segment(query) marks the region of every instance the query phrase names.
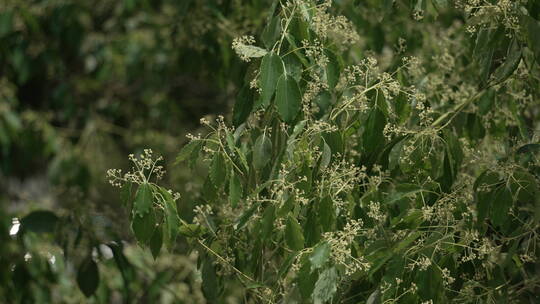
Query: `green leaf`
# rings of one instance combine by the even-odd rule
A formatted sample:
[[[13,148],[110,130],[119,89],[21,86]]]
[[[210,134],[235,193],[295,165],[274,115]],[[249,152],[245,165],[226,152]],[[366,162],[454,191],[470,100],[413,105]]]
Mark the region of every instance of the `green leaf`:
[[[365,130],[362,136],[363,140],[363,144],[364,148],[367,153],[371,153],[377,150],[381,146],[384,141],[383,131],[386,123],[386,119],[383,112],[376,107],[374,107],[369,114],[366,123]]]
[[[339,80],[340,72],[340,64],[337,57],[333,52],[329,50],[325,50],[325,54],[329,60],[325,68],[325,74],[328,85],[330,89],[334,89],[337,84]]]
[[[408,246],[418,239],[422,234],[422,232],[420,231],[417,231],[410,233],[406,238],[399,242],[397,244],[393,249],[395,253],[402,253],[400,252],[408,248]]]
[[[332,156],[336,156],[336,154],[343,154],[344,150],[344,143],[342,135],[339,131],[332,131],[334,132],[323,133],[323,137],[326,144],[327,143],[331,150],[332,154]]]
[[[309,259],[311,263],[311,271],[313,271],[320,268],[324,266],[328,260],[330,256],[330,246],[327,242],[323,242],[319,244],[313,249],[313,251]]]
[[[129,283],[134,277],[134,271],[133,267],[123,252],[122,246],[116,243],[112,242],[106,245],[112,250],[115,262],[121,274],[125,284],[129,284]]]
[[[495,103],[496,97],[496,91],[493,89],[488,89],[480,98],[478,102],[478,109],[477,114],[481,116],[485,115],[486,114],[491,111]]]
[[[527,45],[535,55],[537,64],[540,64],[540,39],[537,38],[540,37],[540,23],[533,18],[527,15],[523,15],[522,24],[523,27],[526,31],[526,36],[528,41]]]
[[[195,238],[193,237],[198,237],[204,233],[204,227],[197,224],[184,224],[179,227],[179,233],[184,236],[186,237]]]
[[[285,56],[284,55],[283,59],[285,66],[285,73],[290,76],[298,82],[301,81],[303,69],[302,64],[298,58],[298,57],[293,54],[290,54]]]
[[[251,45],[241,44],[240,44],[235,49],[238,54],[248,58],[256,58],[264,56],[268,53],[268,51],[259,47]]]
[[[39,211],[34,211],[30,213],[24,217],[20,220],[21,225],[20,227],[21,231],[31,231],[37,233],[50,233],[54,232],[59,221],[58,217],[51,211],[41,210]]]
[[[330,148],[326,142],[323,142],[323,146],[322,153],[320,159],[320,166],[321,170],[324,170],[329,164],[331,159],[332,153]]]
[[[226,180],[227,173],[227,169],[225,161],[223,154],[218,152],[214,155],[210,168],[210,175],[209,175],[212,182],[217,189],[219,189],[222,187]]]
[[[434,266],[430,266],[427,270],[421,271],[417,271],[416,276],[414,280],[418,287],[418,293],[424,301],[433,300],[433,303],[447,303],[448,301],[440,300],[444,290],[443,283],[440,271]]]
[[[305,257],[301,257],[300,259],[302,267],[300,269],[297,273],[296,279],[299,291],[302,298],[307,302],[311,296],[318,278],[318,272],[312,272],[311,269],[310,263],[306,261]]]
[[[332,101],[332,97],[328,91],[323,91],[316,96],[314,101],[318,108],[317,114],[316,112],[315,114],[315,118],[318,119],[322,119],[327,112],[331,109]]]
[[[337,290],[337,286],[339,283],[339,279],[337,271],[335,267],[331,267],[322,272],[319,276],[319,278],[315,284],[315,287],[312,294],[312,297],[314,304],[321,304],[326,303],[331,300],[334,296]]]
[[[283,74],[283,63],[280,57],[273,53],[268,53],[263,57],[261,65],[260,74],[260,87],[262,91],[261,95],[262,103],[265,107],[269,105],[271,99],[274,94],[279,77]]]
[[[522,50],[519,43],[518,39],[514,38],[508,48],[505,62],[495,70],[493,76],[498,83],[502,82],[512,75],[517,68],[521,60]]]
[[[477,178],[474,184],[473,188],[475,192],[476,200],[477,218],[479,223],[482,223],[489,213],[491,206],[492,201],[495,187],[499,182],[499,177],[497,173],[490,171],[485,171]]]
[[[527,204],[531,204],[537,199],[540,194],[540,190],[537,179],[531,174],[524,170],[517,170],[512,173],[510,188],[512,193],[516,200],[522,203]]]
[[[133,193],[133,183],[131,182],[126,182],[123,186],[121,192],[121,201],[122,203],[125,207],[129,207],[129,202],[130,204]]]
[[[265,209],[262,219],[261,232],[261,237],[263,241],[269,238],[270,237],[274,227],[274,223],[276,216],[276,210],[275,205],[272,204]]]
[[[307,218],[304,227],[305,246],[313,246],[319,242],[321,238],[322,230],[323,230],[320,224],[319,216],[320,214],[316,211],[315,206],[312,205],[307,211]]]
[[[262,133],[257,139],[254,145],[253,150],[253,165],[255,169],[259,170],[263,168],[267,165],[271,158],[272,150],[272,144],[269,138],[266,133]]]
[[[381,302],[381,295],[380,290],[378,287],[369,297],[366,303],[367,304],[380,304]]]
[[[140,215],[135,214],[133,218],[132,225],[132,229],[138,242],[142,245],[146,245],[152,236],[155,229],[155,224],[156,224],[154,211],[150,211]]]
[[[187,159],[187,158],[191,156],[192,152],[200,145],[200,141],[198,140],[192,140],[184,146],[181,150],[177,156],[175,161],[175,165]]]
[[[139,186],[139,187],[136,194],[134,206],[134,211],[140,215],[142,215],[149,212],[152,206],[153,202],[153,196],[151,188],[149,184],[148,183],[144,183]]]
[[[277,216],[280,218],[287,216],[294,206],[294,196],[290,195],[285,201],[279,210],[278,209]]]
[[[259,205],[255,204],[252,206],[241,215],[234,225],[234,229],[237,230],[241,230],[253,216]]]
[[[93,295],[97,289],[99,285],[99,270],[97,265],[90,256],[83,260],[79,267],[77,275],[77,281],[79,288],[87,298]]]
[[[299,224],[295,218],[289,215],[287,219],[285,230],[285,237],[286,243],[291,250],[298,251],[304,249],[304,238],[301,226]]]
[[[154,260],[157,258],[161,250],[163,243],[163,233],[162,228],[163,227],[159,226],[154,230],[154,232],[149,242],[149,246]]]
[[[268,49],[272,49],[274,45],[278,40],[280,36],[281,32],[281,20],[279,16],[273,16],[270,21],[266,26],[263,31],[261,37],[264,44]]]
[[[301,96],[299,88],[297,83],[292,77],[287,75],[284,75],[279,78],[277,85],[276,96],[276,102],[278,113],[285,122],[290,123],[295,119],[299,112],[301,107]]]
[[[467,116],[467,132],[470,138],[474,140],[478,140],[482,139],[485,135],[485,129],[483,125],[480,117],[473,113],[469,113]]]
[[[540,151],[540,144],[536,143],[532,143],[534,144],[526,144],[517,149],[516,152],[517,154],[528,153],[539,153]]]
[[[493,199],[493,204],[491,210],[491,214],[490,218],[495,226],[500,226],[504,224],[509,218],[509,211],[512,205],[513,200],[512,199],[512,194],[506,186],[507,185],[503,185],[498,188],[494,194]]]
[[[4,12],[0,12],[0,38],[1,38],[8,34],[12,30],[13,18],[13,11],[7,10],[2,11]]]
[[[242,190],[242,186],[241,182],[239,178],[234,172],[235,171],[231,171],[231,177],[229,181],[229,201],[231,205],[232,208],[236,208],[242,196],[243,191]]]
[[[219,281],[217,277],[216,272],[211,259],[207,257],[204,259],[201,271],[202,279],[202,289],[205,296],[208,301],[214,302],[218,299],[220,291]]]
[[[163,232],[165,241],[168,242],[171,247],[174,243],[179,232],[180,220],[177,209],[176,203],[171,193],[170,193],[165,189],[160,187],[159,189],[164,199],[163,204],[165,216],[164,219],[165,229]]]
[[[234,105],[232,119],[234,127],[237,127],[246,121],[250,114],[253,108],[254,102],[254,91],[248,85],[244,85],[239,92]]]
[[[335,212],[333,202],[330,196],[326,196],[320,201],[319,205],[318,212],[317,212],[319,216],[319,221],[322,227],[325,232],[329,231],[332,229],[335,216]]]

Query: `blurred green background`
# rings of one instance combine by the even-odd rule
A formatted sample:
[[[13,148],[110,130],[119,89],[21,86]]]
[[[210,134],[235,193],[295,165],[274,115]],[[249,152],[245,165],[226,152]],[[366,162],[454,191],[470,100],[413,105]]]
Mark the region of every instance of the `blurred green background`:
[[[259,26],[260,18],[254,18],[266,8],[266,1],[254,1],[245,7],[241,1],[107,0],[0,0],[0,303],[79,303],[87,301],[105,303],[152,303],[156,302],[195,303],[204,301],[198,286],[194,258],[179,243],[179,255],[168,255],[154,263],[148,252],[143,252],[132,245],[127,213],[120,204],[118,191],[108,184],[105,173],[108,168],[128,168],[127,154],[151,148],[163,155],[169,169],[188,132],[198,133],[199,118],[229,112],[244,68],[233,54],[230,45],[233,38]],[[168,170],[164,184],[178,191],[196,186],[199,177],[187,170]],[[87,300],[76,285],[94,284],[76,279],[94,275],[93,266],[83,267],[89,256],[99,261],[99,287],[97,296]],[[194,205],[178,206],[181,213],[189,216]]]

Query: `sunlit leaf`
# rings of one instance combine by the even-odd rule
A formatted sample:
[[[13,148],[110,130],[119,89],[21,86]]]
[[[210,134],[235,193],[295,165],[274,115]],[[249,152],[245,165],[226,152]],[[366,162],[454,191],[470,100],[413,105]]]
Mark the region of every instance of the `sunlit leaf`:
[[[319,276],[312,294],[312,297],[314,304],[323,304],[329,301],[333,298],[337,291],[337,287],[339,283],[339,279],[337,271],[335,267],[331,267],[323,271]]]

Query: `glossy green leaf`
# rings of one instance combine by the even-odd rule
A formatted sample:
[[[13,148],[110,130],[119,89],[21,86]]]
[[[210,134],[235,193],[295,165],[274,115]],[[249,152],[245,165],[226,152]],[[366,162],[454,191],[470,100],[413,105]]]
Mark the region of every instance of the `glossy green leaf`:
[[[263,58],[261,63],[260,74],[260,87],[262,91],[261,95],[262,101],[263,106],[268,106],[273,95],[274,95],[279,77],[283,74],[283,63],[280,57],[273,53],[267,53]]]
[[[276,104],[278,112],[280,116],[285,122],[290,123],[294,120],[300,111],[301,107],[301,94],[297,83],[292,77],[287,75],[284,75],[279,78],[277,85],[276,94]]]
[[[285,240],[288,247],[293,250],[296,251],[302,250],[304,247],[304,237],[302,228],[299,224],[295,218],[289,215],[287,219],[285,230]]]
[[[331,249],[329,244],[326,242],[322,242],[316,246],[311,254],[309,259],[311,263],[311,271],[313,271],[317,269],[319,269],[325,265],[329,258]]]
[[[100,279],[99,274],[99,270],[97,265],[90,256],[83,260],[79,266],[77,274],[77,283],[80,289],[86,297],[92,296],[98,288]]]
[[[339,279],[337,271],[335,267],[331,267],[323,271],[319,276],[312,294],[313,304],[321,304],[328,303],[335,295],[337,291],[337,287],[339,283]]]

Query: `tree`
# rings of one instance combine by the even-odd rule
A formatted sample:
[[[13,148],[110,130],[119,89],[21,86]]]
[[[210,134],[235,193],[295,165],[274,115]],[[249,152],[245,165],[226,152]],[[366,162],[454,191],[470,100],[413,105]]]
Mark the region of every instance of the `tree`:
[[[233,50],[250,65],[234,107],[231,126],[222,116],[215,121],[200,120],[209,130],[204,136],[193,136],[176,158],[184,166],[205,163],[208,169],[193,220],[178,220],[172,193],[148,180],[157,159],[148,154],[131,158],[137,169],[126,174],[110,171],[111,182],[118,186],[138,188],[128,200],[133,217],[132,228],[141,246],[148,246],[157,256],[162,240],[169,240],[172,247],[177,232],[186,237],[192,249],[197,251],[205,298],[214,303],[240,288],[246,302],[283,303],[407,303],[488,302],[501,299],[520,302],[538,302],[539,278],[537,273],[539,201],[538,166],[538,93],[538,46],[533,38],[539,35],[538,5],[531,2],[482,1],[482,5],[458,0],[451,9],[442,1],[413,1],[409,11],[402,12],[405,2],[364,3],[362,9],[350,10],[350,20],[331,11],[331,1],[276,1],[270,10],[260,37],[242,36],[233,41]],[[402,27],[389,35],[398,36],[395,52],[386,47],[382,21]],[[374,31],[365,37],[355,30],[365,24]],[[362,42],[378,47],[378,55],[359,47]],[[340,10],[353,5],[345,2]],[[465,25],[455,21],[464,17]]]

